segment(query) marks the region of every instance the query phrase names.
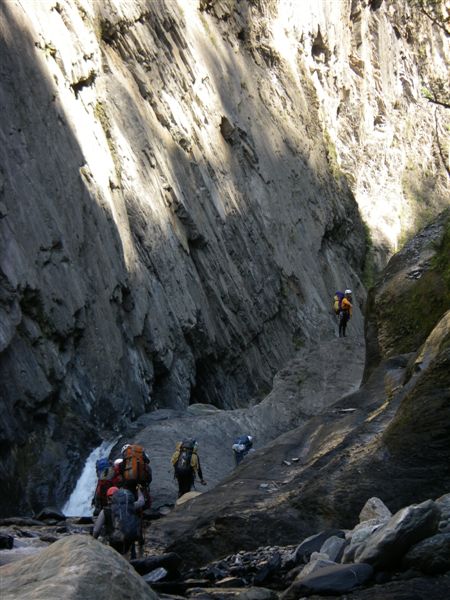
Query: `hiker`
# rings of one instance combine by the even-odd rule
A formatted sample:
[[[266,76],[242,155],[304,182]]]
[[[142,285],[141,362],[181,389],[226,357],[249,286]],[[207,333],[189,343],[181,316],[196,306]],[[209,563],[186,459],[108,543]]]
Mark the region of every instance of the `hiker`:
[[[139,512],[140,520],[140,533],[137,540],[139,545],[139,554],[143,554],[144,540],[142,526],[142,511],[151,509],[151,503],[150,484],[152,480],[152,472],[150,464],[150,459],[144,447],[136,444],[125,444],[121,450],[121,468],[121,473],[123,480],[122,486],[133,493],[135,500],[138,500],[138,488],[144,497],[144,502]]]
[[[200,460],[197,451],[198,445],[195,439],[187,439],[180,442],[178,442],[175,452],[173,453],[171,461],[174,468],[174,476],[177,480],[179,489],[178,494],[178,498],[191,490],[194,485],[195,476],[197,475],[202,485],[206,485],[206,481],[204,481],[200,464]]]
[[[345,337],[347,324],[352,315],[352,309],[353,307],[351,302],[352,298],[352,292],[350,289],[346,289],[344,293],[344,297],[342,299],[339,312],[339,337]]]
[[[252,436],[248,435],[244,435],[237,438],[232,446],[232,448],[234,455],[236,466],[240,464],[245,457],[252,451],[253,441]]]
[[[135,541],[139,541],[142,536],[142,527],[140,511],[144,505],[145,499],[140,486],[137,486],[138,499],[135,501],[133,494],[129,489],[120,489],[114,486],[108,489],[107,494],[108,503],[101,511],[96,521],[93,532],[93,536],[96,540],[101,533],[108,541],[110,546],[124,556],[130,552],[130,559],[136,558]]]

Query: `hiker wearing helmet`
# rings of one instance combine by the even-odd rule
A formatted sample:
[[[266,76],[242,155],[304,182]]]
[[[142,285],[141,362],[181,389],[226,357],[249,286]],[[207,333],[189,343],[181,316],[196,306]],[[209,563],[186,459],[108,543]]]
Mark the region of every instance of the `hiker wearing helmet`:
[[[248,453],[252,451],[253,441],[252,436],[248,435],[244,435],[237,438],[233,444],[232,448],[234,455],[236,466],[246,457]]]
[[[136,558],[135,541],[139,540],[142,534],[141,520],[140,511],[144,505],[145,499],[140,486],[137,486],[138,499],[135,502],[133,494],[130,490],[120,488],[113,486],[108,489],[107,494],[108,503],[99,514],[94,527],[93,534],[93,538],[98,538],[101,534],[116,551],[125,556],[130,552],[130,559]]]
[[[179,489],[178,494],[178,498],[191,490],[194,485],[195,477],[197,475],[202,485],[207,485],[203,478],[200,462],[197,450],[198,446],[196,440],[188,439],[178,443],[175,451],[172,457],[171,462],[174,468],[174,476],[177,480]]]
[[[344,297],[342,299],[339,314],[339,337],[345,337],[347,324],[352,315],[352,292],[350,289],[346,289],[344,293]]]

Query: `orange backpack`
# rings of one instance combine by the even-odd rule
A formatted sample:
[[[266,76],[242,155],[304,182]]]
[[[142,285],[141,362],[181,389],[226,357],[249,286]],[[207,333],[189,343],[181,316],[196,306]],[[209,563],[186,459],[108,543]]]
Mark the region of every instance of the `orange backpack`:
[[[124,451],[122,455],[123,459],[122,468],[123,479],[127,482],[132,482],[138,484],[145,484],[151,482],[151,473],[149,461],[142,446],[136,445],[129,445]]]

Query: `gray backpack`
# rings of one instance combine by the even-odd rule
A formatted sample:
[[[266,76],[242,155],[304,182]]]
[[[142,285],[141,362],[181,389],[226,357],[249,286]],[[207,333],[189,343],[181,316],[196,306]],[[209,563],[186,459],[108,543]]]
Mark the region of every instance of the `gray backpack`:
[[[134,507],[135,498],[132,492],[126,489],[120,489],[112,495],[111,508],[112,532],[110,536],[110,540],[115,543],[120,542],[131,542],[137,540],[140,534],[140,521],[138,516]]]

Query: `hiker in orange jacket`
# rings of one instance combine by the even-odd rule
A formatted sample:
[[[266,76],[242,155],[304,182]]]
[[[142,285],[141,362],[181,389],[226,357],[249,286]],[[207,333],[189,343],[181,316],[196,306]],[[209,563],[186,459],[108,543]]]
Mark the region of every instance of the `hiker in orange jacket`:
[[[353,307],[351,302],[352,298],[352,292],[350,289],[346,289],[341,303],[339,314],[339,337],[345,337],[347,324],[350,319],[352,315],[352,309]]]

